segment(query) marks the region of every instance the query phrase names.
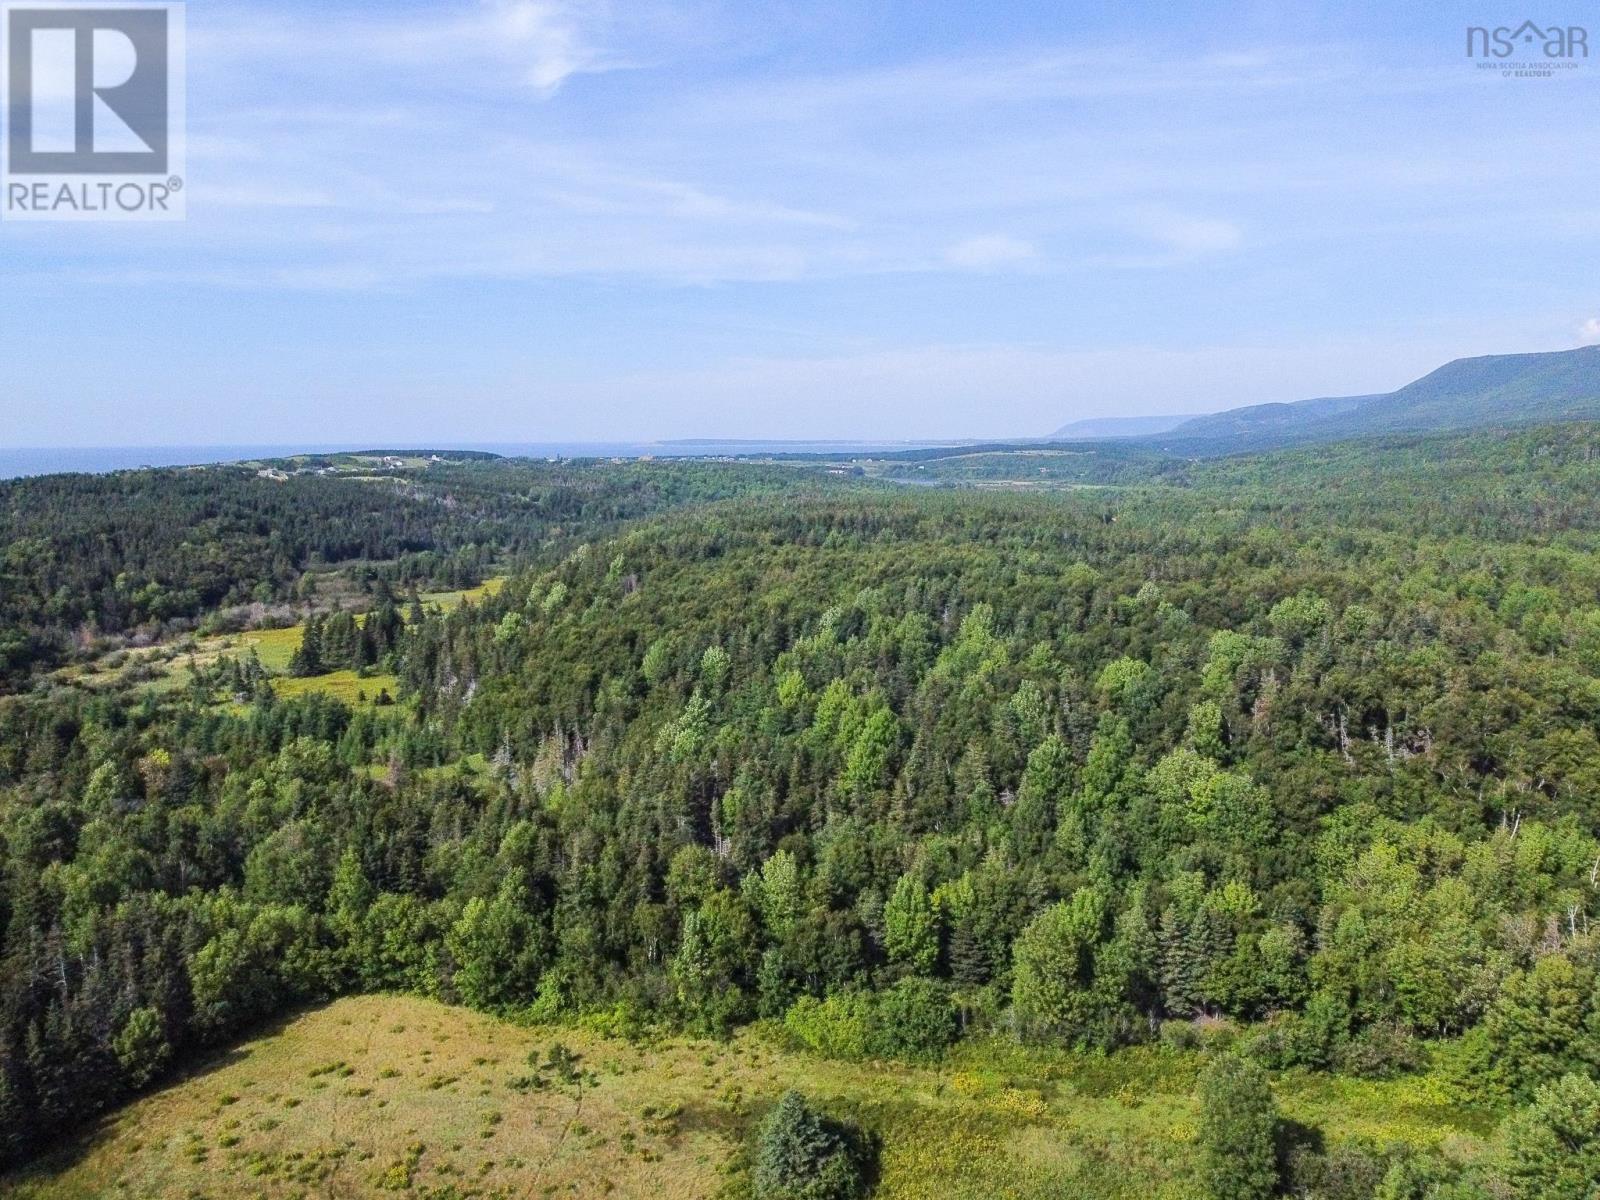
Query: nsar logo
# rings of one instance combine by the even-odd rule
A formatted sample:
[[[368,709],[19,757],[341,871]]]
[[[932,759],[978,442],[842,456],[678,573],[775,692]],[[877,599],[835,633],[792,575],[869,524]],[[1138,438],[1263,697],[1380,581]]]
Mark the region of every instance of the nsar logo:
[[[1589,34],[1586,27],[1566,25],[1541,26],[1532,20],[1526,20],[1517,26],[1505,25],[1494,27],[1474,26],[1467,29],[1466,56],[1479,67],[1498,71],[1503,77],[1550,78],[1560,72],[1573,70],[1589,57]]]

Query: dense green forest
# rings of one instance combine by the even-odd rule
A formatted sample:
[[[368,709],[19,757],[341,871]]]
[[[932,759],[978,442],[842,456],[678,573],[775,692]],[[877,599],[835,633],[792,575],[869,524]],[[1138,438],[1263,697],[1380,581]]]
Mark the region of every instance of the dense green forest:
[[[578,462],[553,467],[461,454],[472,461],[432,463],[425,471],[377,474],[356,469],[327,477],[338,462],[321,457],[269,465],[297,472],[274,479],[255,466],[130,471],[104,475],[59,475],[0,482],[0,689],[24,679],[33,668],[65,662],[79,649],[102,648],[106,639],[135,634],[166,636],[221,608],[288,600],[309,567],[325,564],[364,564],[363,576],[400,585],[471,586],[497,562],[514,564],[575,529],[594,531],[676,504],[774,486],[782,477],[756,470],[675,472],[640,464],[618,465]]]
[[[946,486],[911,487],[839,474],[840,465],[456,463],[375,481],[220,470],[45,478],[3,488],[3,642],[16,695],[0,703],[0,1156],[17,1161],[198,1053],[302,1002],[358,991],[405,990],[542,1020],[601,1014],[618,1031],[658,1022],[714,1034],[765,1018],[820,1055],[932,1060],[963,1036],[1111,1051],[1136,1043],[1232,1047],[1234,1085],[1214,1072],[1204,1085],[1226,1115],[1265,1071],[1390,1076],[1432,1067],[1501,1133],[1485,1156],[1364,1149],[1219,1159],[1213,1193],[1430,1200],[1591,1198],[1600,1122],[1600,685],[1599,430],[1579,425],[1194,462],[1111,450],[1056,489],[1031,451],[909,456],[866,475],[920,474]],[[356,564],[383,584],[368,616],[315,619],[297,671],[382,667],[398,678],[398,703],[374,707],[237,685],[256,665],[217,663],[174,691],[74,689],[40,675],[101,634],[291,595],[308,566]],[[470,583],[497,564],[513,578],[481,603],[409,611],[388,583],[414,581],[425,554],[431,578]],[[1008,495],[961,485],[1010,478]]]

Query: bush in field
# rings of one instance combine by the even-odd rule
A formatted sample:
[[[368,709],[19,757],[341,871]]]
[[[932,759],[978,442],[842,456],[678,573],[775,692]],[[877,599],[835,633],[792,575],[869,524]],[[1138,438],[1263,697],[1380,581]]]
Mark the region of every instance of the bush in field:
[[[1333,1064],[1340,1073],[1366,1078],[1388,1078],[1419,1069],[1423,1063],[1421,1051],[1410,1031],[1397,1022],[1382,1022],[1366,1029],[1342,1045],[1333,1056]]]
[[[877,999],[871,1046],[875,1053],[885,1057],[924,1061],[940,1058],[958,1035],[957,1015],[948,986],[936,981],[922,978],[909,978],[901,981]]]
[[[1276,1149],[1278,1115],[1265,1073],[1256,1063],[1229,1054],[1213,1058],[1202,1074],[1199,1085],[1201,1173],[1202,1194],[1212,1200],[1265,1200],[1275,1194],[1279,1178]]]
[[[1584,1075],[1571,1074],[1538,1089],[1533,1103],[1510,1117],[1502,1130],[1505,1143],[1503,1170],[1517,1200],[1593,1200],[1600,1177],[1600,1083]]]
[[[810,996],[800,997],[784,1016],[785,1031],[803,1046],[822,1057],[851,1060],[867,1057],[872,1031],[872,998],[864,992],[844,992],[831,995],[820,1001]]]
[[[835,993],[822,1000],[803,995],[784,1013],[784,1029],[795,1042],[821,1057],[850,1061],[878,1057],[927,1062],[941,1057],[958,1036],[958,1016],[949,985],[939,981],[911,976],[880,995],[856,990]]]
[[[757,1200],[857,1200],[867,1194],[864,1148],[857,1132],[831,1119],[808,1103],[797,1091],[786,1093],[761,1127],[754,1178]]]
[[[1371,1200],[1384,1184],[1392,1166],[1393,1155],[1361,1139],[1338,1143],[1324,1151],[1317,1148],[1315,1141],[1321,1139],[1312,1131],[1304,1131],[1312,1134],[1313,1143],[1290,1146],[1283,1165],[1284,1190],[1287,1195],[1315,1200]]]

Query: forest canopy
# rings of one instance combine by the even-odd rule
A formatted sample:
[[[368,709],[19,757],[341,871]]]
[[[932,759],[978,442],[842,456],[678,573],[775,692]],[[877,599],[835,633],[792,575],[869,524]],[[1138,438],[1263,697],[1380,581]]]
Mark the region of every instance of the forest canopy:
[[[1095,1049],[1190,1038],[1207,1022],[1232,1024],[1251,1068],[1396,1075],[1442,1054],[1467,1101],[1516,1122],[1600,1073],[1600,955],[1590,923],[1600,897],[1600,567],[1594,547],[1599,435],[1584,425],[1193,463],[1113,464],[1120,483],[999,495],[961,485],[991,475],[992,462],[943,464],[942,487],[898,487],[809,465],[472,463],[385,482],[174,471],[6,485],[3,630],[16,696],[0,703],[0,1153],[14,1160],[194,1054],[296,1004],[353,991],[402,990],[549,1021],[593,1011],[716,1034],[764,1018],[818,1054],[933,1059],[961,1035]],[[312,563],[359,565],[377,589],[363,617],[312,615],[296,672],[312,677],[333,666],[393,674],[398,704],[375,706],[240,684],[240,662],[198,667],[182,689],[90,691],[43,672],[72,658],[79,624],[110,632],[293,594]],[[1422,1181],[1404,1195],[1533,1195],[1538,1167],[1441,1161],[1404,1166]],[[510,575],[499,590],[449,610],[404,602],[419,571],[442,583]],[[130,515],[125,533],[108,534],[112,506]]]

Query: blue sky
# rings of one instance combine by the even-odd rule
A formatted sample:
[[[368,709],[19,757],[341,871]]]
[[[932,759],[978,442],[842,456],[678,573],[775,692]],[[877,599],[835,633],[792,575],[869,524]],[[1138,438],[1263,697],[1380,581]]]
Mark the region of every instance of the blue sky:
[[[719,3],[708,0],[450,0],[365,4],[205,0],[188,7],[189,219],[178,225],[0,224],[0,445],[593,440],[700,436],[905,438],[1040,435],[1077,416],[1202,411],[1267,400],[1390,389],[1457,355],[1568,347],[1600,339],[1600,17],[1593,61],[1557,79],[1504,79],[1464,58],[1467,25],[1583,20],[1585,8],[1516,10],[1500,0],[1422,6],[1293,4]]]

